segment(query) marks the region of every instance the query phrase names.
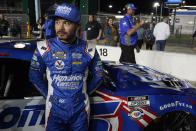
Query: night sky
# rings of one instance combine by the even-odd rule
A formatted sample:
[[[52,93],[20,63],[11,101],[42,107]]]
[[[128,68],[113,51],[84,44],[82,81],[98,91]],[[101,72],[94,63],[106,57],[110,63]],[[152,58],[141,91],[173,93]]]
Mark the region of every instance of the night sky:
[[[138,9],[136,12],[136,14],[142,13],[145,14],[150,14],[152,12],[156,13],[155,12],[155,7],[153,10],[153,3],[155,2],[159,2],[163,0],[100,0],[100,10],[101,12],[116,13],[119,11],[122,11],[123,7],[128,3],[132,2]],[[196,5],[196,0],[186,0],[186,5]],[[163,8],[163,12],[165,16],[166,14],[167,16],[168,10],[167,8]],[[108,8],[109,4],[112,4],[113,6],[113,8],[111,9]],[[158,9],[158,13],[160,11],[159,7]]]

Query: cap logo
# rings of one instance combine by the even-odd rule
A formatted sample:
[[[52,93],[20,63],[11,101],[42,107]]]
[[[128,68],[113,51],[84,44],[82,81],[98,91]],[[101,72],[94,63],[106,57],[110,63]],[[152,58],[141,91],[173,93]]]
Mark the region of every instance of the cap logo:
[[[57,7],[57,12],[63,14],[69,15],[72,9],[71,7],[64,6],[61,6]]]

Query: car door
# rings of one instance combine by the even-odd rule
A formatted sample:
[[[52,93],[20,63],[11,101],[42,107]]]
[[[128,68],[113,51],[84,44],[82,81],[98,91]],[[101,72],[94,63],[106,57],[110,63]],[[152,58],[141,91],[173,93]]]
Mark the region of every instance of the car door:
[[[30,62],[28,61],[17,59],[3,58],[2,60],[0,56],[0,131],[34,131],[40,131],[44,130],[45,116],[45,101],[43,98],[36,89],[29,81],[28,74]]]

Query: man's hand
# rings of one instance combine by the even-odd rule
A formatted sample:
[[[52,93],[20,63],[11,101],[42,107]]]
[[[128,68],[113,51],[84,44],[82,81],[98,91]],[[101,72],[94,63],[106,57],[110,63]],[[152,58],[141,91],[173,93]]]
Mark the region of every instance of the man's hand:
[[[114,36],[113,40],[114,38],[114,41],[118,41],[118,36]]]
[[[134,28],[130,28],[126,33],[128,34],[126,35],[131,35],[137,31],[145,22],[145,20],[146,19],[142,18],[139,23],[138,22]]]
[[[96,40],[100,40],[100,37],[97,37]]]

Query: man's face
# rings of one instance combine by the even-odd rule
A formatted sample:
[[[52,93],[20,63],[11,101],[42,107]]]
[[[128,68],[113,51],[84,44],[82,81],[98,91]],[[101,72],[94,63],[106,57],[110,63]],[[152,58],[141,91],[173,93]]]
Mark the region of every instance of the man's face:
[[[168,18],[164,18],[164,22],[167,23],[168,23],[169,19]]]
[[[135,12],[135,10],[129,9],[127,9],[127,14],[130,15],[134,14]]]
[[[45,20],[48,20],[48,16],[45,16]]]
[[[89,17],[89,22],[93,22],[93,16],[91,14]]]
[[[3,15],[1,13],[0,15],[0,20],[4,19],[3,18]]]
[[[78,25],[79,24],[74,23],[64,19],[58,18],[55,20],[55,30],[58,37],[61,41],[66,42],[70,42],[70,39],[71,41],[74,37],[75,39],[76,32]]]

